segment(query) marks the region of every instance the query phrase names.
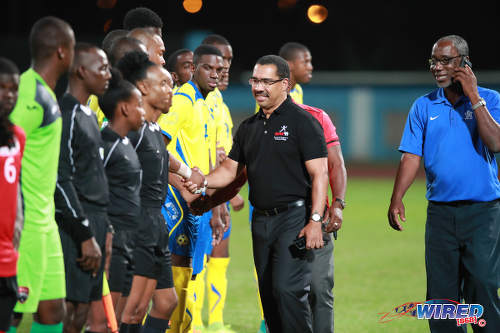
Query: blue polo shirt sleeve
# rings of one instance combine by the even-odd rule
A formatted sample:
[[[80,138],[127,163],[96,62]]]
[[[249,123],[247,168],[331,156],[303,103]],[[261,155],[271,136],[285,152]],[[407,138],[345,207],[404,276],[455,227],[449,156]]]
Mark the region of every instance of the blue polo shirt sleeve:
[[[399,148],[397,149],[403,153],[410,153],[415,155],[422,156],[423,154],[423,145],[424,131],[425,125],[423,121],[424,118],[421,113],[421,109],[417,100],[412,106],[408,115],[406,123]]]
[[[486,107],[491,115],[495,120],[496,122],[500,124],[500,94],[496,91],[483,89],[479,90],[480,96],[485,99],[486,105]]]

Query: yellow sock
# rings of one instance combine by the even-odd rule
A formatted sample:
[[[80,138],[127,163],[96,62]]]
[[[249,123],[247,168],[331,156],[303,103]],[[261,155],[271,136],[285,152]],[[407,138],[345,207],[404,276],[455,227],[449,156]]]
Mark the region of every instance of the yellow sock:
[[[184,315],[186,311],[186,302],[188,291],[188,285],[192,275],[192,268],[188,267],[172,266],[172,270],[174,283],[174,287],[177,294],[178,304],[171,316],[170,323],[171,328],[166,331],[169,333],[177,333],[181,332],[181,325],[183,321]]]
[[[261,316],[261,320],[264,320],[264,316],[263,309],[261,301],[259,287],[258,282],[258,278],[257,273],[255,267],[254,268],[254,278],[257,286],[257,290],[258,302]]]
[[[198,327],[203,327],[202,315],[202,311],[204,303],[205,289],[205,279],[206,267],[205,267],[201,272],[197,274],[195,282],[195,286],[194,290],[195,294],[195,302],[193,316],[193,326]]]
[[[183,321],[181,327],[181,332],[186,333],[192,333],[192,326],[194,306],[195,302],[194,295],[194,290],[196,282],[196,281],[191,279],[188,284],[186,300],[186,305],[185,312],[183,317]]]
[[[226,273],[230,258],[217,258],[211,257],[207,265],[207,277],[208,295],[209,315],[208,324],[210,325],[214,323],[223,323],[223,313],[227,292],[227,282]]]

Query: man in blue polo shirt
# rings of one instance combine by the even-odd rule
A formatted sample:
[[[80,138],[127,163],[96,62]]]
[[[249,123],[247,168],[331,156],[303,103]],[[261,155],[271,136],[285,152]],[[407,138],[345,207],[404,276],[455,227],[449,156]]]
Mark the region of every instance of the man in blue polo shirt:
[[[458,35],[441,37],[434,45],[429,63],[431,71],[439,88],[428,94],[417,99],[410,110],[399,150],[403,153],[397,174],[388,214],[390,226],[396,230],[403,230],[401,222],[406,220],[402,198],[414,179],[423,156],[427,182],[427,194],[428,204],[425,241],[425,253],[427,277],[427,300],[450,300],[458,302],[481,304],[484,308],[483,318],[487,325],[481,329],[476,325],[472,325],[475,332],[478,328],[483,332],[500,332],[500,299],[498,293],[500,281],[500,186],[494,153],[500,152],[500,96],[497,92],[477,86],[477,80],[470,66],[467,42]],[[433,320],[428,321],[432,332],[465,332],[465,325],[458,327],[455,320]]]

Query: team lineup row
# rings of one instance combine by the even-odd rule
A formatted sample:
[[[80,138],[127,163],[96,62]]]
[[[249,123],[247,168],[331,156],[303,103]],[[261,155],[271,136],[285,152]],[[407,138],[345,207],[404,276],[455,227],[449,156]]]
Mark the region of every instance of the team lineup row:
[[[23,183],[23,192],[49,193],[46,184],[36,184],[26,170],[46,176],[57,167],[53,210],[63,250],[53,249],[64,262],[64,269],[55,261],[42,268],[46,271],[64,273],[66,282],[41,280],[38,286],[59,285],[49,296],[32,291],[38,288],[22,278],[24,246],[21,240],[18,280],[21,287],[31,291],[29,297],[16,307],[16,312],[38,311],[34,324],[47,325],[62,317],[56,305],[65,305],[64,328],[80,330],[86,321],[90,305],[101,298],[102,272],[105,266],[122,332],[138,329],[151,299],[153,304],[143,326],[166,329],[169,319],[172,331],[177,331],[185,320],[186,312],[177,302],[186,303],[188,287],[205,266],[228,266],[227,246],[230,224],[228,210],[229,205],[221,204],[211,209],[211,190],[203,191],[203,197],[194,202],[200,191],[194,197],[185,189],[182,178],[198,184],[218,164],[226,158],[232,143],[232,121],[219,89],[224,90],[228,83],[228,73],[232,55],[230,44],[222,36],[209,36],[195,52],[181,50],[172,55],[174,69],[171,74],[163,69],[163,44],[160,27],[149,26],[110,32],[102,43],[107,53],[92,45],[80,42],[75,45],[72,31],[68,24],[56,18],[50,17],[39,20],[33,27],[30,38],[34,66],[21,76],[18,101],[10,118],[21,127],[34,131],[44,128],[44,147],[51,146],[51,159],[46,151],[37,153],[52,163],[44,170],[38,165],[30,167],[23,162],[23,177],[31,178],[32,185]],[[63,122],[59,128],[53,89],[58,78],[69,69],[69,83],[67,93],[59,100]],[[44,121],[30,126],[15,120],[21,109],[30,109],[29,103],[37,106]],[[30,200],[29,195],[24,195],[26,231],[32,218],[29,213],[43,215]],[[308,56],[307,65],[312,70],[309,51],[303,45],[291,43],[288,52]],[[37,227],[56,237],[49,213],[45,220],[37,218]],[[314,110],[322,120],[327,118],[331,132],[330,145],[338,145],[334,127],[326,114],[320,110]],[[112,256],[105,262],[110,226],[114,229]],[[266,78],[253,78],[252,85],[265,88],[273,84]],[[234,189],[231,202],[234,209],[241,209],[243,202]],[[189,212],[188,201],[196,214],[209,209],[209,214],[199,217]],[[212,326],[221,331],[226,329],[221,318]],[[60,127],[62,131],[59,150],[54,144]],[[165,147],[170,141],[176,144],[170,155]],[[45,310],[47,296],[52,301],[50,310]],[[108,59],[119,71],[109,70]],[[205,252],[211,255],[208,264],[204,263]],[[28,131],[27,148],[34,134]],[[49,136],[45,127],[55,127]],[[172,255],[167,248],[170,235]],[[172,97],[173,77],[176,83]],[[60,163],[53,164],[56,155]],[[178,61],[187,56],[188,62]],[[185,165],[196,166],[193,171]],[[59,40],[47,38],[57,36]]]

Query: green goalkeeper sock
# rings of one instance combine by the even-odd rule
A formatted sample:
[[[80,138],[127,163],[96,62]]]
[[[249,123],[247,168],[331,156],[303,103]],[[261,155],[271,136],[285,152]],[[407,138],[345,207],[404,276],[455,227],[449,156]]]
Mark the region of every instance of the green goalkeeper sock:
[[[59,323],[54,325],[44,325],[33,321],[30,333],[62,333],[63,331],[63,323]]]

